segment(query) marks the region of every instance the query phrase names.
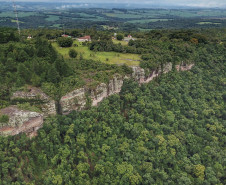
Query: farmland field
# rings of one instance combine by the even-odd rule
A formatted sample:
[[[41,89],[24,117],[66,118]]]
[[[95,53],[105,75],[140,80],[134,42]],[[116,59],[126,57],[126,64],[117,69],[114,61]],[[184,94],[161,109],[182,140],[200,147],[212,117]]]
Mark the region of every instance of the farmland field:
[[[163,21],[167,21],[170,19],[144,19],[140,20],[134,20],[128,21],[126,22],[133,23],[147,23],[152,22]]]
[[[47,21],[55,21],[59,20],[59,16],[51,15],[49,15],[48,18],[44,19]]]
[[[100,30],[131,30],[129,31],[138,30],[142,30],[146,31],[152,29],[168,29],[199,28],[205,28],[226,27],[226,9],[147,9],[149,8],[139,9],[101,8],[79,8],[79,6],[74,6],[78,8],[74,8],[71,5],[65,6],[69,8],[60,8],[60,6],[57,2],[55,6],[52,4],[45,4],[39,3],[33,7],[22,3],[24,8],[19,8],[18,13],[21,28],[34,28],[47,27],[56,28],[63,27],[67,29],[71,29],[75,28],[84,29],[88,27],[94,27]],[[10,21],[16,16],[12,8],[12,4],[8,7],[0,2],[0,18],[1,26],[12,27],[17,27],[16,23]]]
[[[36,13],[34,12],[18,12],[18,17],[28,17],[32,15],[36,15]],[[15,16],[14,12],[1,12],[0,14],[0,18],[3,17],[15,17]]]
[[[209,24],[213,24],[218,25],[222,23],[207,22],[200,22],[196,24],[202,25]]]

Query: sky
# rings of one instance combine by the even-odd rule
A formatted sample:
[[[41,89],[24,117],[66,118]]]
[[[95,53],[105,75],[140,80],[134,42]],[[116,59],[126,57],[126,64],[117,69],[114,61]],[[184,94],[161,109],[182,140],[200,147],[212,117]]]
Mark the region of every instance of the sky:
[[[14,0],[16,1],[20,1],[39,2],[57,2],[55,1],[61,2],[80,3],[116,3],[135,4],[133,3],[139,4],[143,4],[162,6],[181,6],[198,7],[202,7],[215,8],[213,7],[225,8],[226,6],[226,0]],[[4,1],[5,0],[0,0],[0,1]]]

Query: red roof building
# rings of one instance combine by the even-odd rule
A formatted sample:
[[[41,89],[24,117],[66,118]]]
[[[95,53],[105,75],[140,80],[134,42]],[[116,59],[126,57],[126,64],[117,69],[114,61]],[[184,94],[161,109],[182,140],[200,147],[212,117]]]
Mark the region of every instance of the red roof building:
[[[86,36],[78,38],[78,41],[82,42],[87,41],[91,41],[91,37],[89,36]]]
[[[64,34],[63,33],[62,37],[69,37],[70,39],[71,36]]]

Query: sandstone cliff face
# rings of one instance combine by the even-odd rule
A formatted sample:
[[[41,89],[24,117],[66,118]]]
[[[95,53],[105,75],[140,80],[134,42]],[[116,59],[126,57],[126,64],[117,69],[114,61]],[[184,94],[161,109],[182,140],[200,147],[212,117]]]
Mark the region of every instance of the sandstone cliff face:
[[[9,119],[8,123],[0,123],[0,135],[16,135],[20,133],[25,133],[30,136],[34,136],[39,128],[41,128],[43,124],[43,114],[42,114],[35,112],[27,111],[18,109],[16,106],[11,106],[0,110],[0,112],[1,114],[6,115],[10,118]]]
[[[81,110],[85,107],[87,100],[87,96],[89,96],[91,98],[92,102],[92,106],[95,106],[105,98],[113,94],[118,93],[121,91],[121,88],[123,84],[123,77],[119,75],[115,75],[109,82],[108,84],[102,83],[98,85],[95,89],[83,88],[77,89],[67,94],[61,98],[60,103],[61,110],[63,114],[67,114],[73,111],[74,110]]]
[[[144,69],[143,69],[139,67],[132,67],[133,72],[132,74],[132,78],[137,81],[141,84],[143,83],[147,83],[151,81],[160,74],[162,73],[160,72],[166,73],[172,70],[172,63],[169,63],[165,65],[164,64],[163,69],[160,69],[149,72],[149,74],[146,78],[145,73]]]
[[[30,87],[25,91],[17,91],[12,95],[11,100],[21,99],[28,100],[34,100],[39,101],[40,107],[41,105],[42,112],[43,112],[45,117],[47,117],[49,115],[56,115],[56,108],[55,101],[53,100],[48,96],[40,89],[35,87]]]
[[[87,101],[87,96],[91,97],[92,102],[92,106],[97,106],[99,102],[100,102],[105,98],[113,94],[119,93],[123,84],[124,79],[127,78],[132,78],[136,81],[141,84],[143,83],[147,83],[151,81],[162,73],[167,73],[172,70],[172,63],[167,63],[169,64],[164,65],[162,69],[155,70],[150,72],[148,76],[145,76],[145,71],[141,68],[136,66],[132,67],[132,75],[128,77],[129,76],[124,76],[116,75],[110,80],[108,84],[102,83],[97,86],[94,90],[86,88],[83,88],[77,89],[67,94],[61,98],[60,103],[61,110],[63,114],[67,114],[73,111],[74,110],[80,110],[84,109],[85,106]],[[179,72],[180,71],[190,70],[194,64],[186,65],[177,65],[176,68]]]
[[[60,102],[61,111],[63,114],[67,114],[71,112],[73,110],[80,110],[84,108],[86,104],[86,92],[85,88],[79,88],[81,89],[77,89],[67,94],[61,98],[59,104]]]

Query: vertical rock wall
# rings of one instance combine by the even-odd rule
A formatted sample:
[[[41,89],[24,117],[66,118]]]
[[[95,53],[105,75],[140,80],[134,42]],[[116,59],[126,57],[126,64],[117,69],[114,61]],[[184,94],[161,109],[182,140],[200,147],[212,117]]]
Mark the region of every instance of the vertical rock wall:
[[[86,104],[87,100],[87,96],[89,96],[91,98],[92,102],[92,106],[95,106],[105,98],[113,94],[118,93],[121,91],[121,86],[122,88],[124,78],[122,76],[116,75],[109,81],[109,83],[108,84],[102,83],[98,85],[95,89],[83,88],[77,89],[67,94],[61,98],[60,103],[62,114],[67,114],[74,110],[80,110],[84,108]]]
[[[124,79],[129,77],[127,77],[118,75],[115,75],[109,82],[108,84],[102,83],[97,86],[94,90],[90,89],[83,88],[77,89],[67,94],[61,98],[60,103],[61,109],[63,114],[67,114],[74,110],[81,110],[85,107],[87,99],[86,95],[87,95],[91,98],[92,102],[92,106],[97,106],[99,102],[100,102],[105,98],[113,94],[119,93],[123,84]],[[150,72],[150,73],[146,78],[144,69],[143,69],[139,67],[132,67],[132,75],[128,78],[132,78],[141,84],[143,83],[147,83],[151,81],[162,73],[167,73],[172,70],[172,63],[167,63],[169,64],[164,65],[162,69],[155,70]],[[179,72],[180,71],[190,70],[194,64],[186,65],[177,65],[176,68]]]

